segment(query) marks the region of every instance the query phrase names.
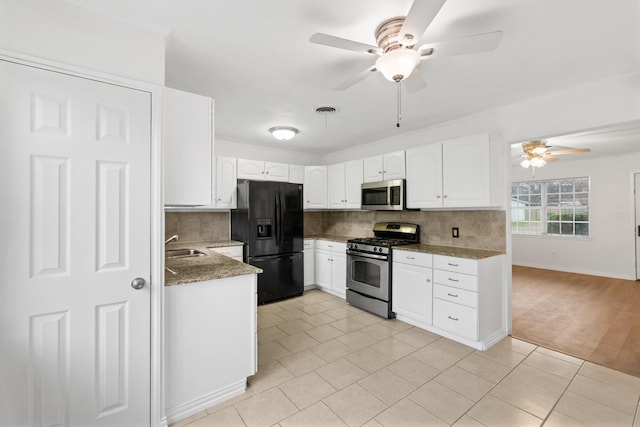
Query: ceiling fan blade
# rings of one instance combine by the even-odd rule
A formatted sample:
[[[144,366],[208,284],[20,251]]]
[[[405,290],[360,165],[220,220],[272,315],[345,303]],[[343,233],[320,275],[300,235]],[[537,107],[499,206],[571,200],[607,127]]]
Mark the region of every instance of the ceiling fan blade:
[[[308,39],[312,43],[348,50],[378,55],[382,53],[379,47],[342,38],[321,33],[315,33]]]
[[[442,57],[482,52],[494,50],[500,43],[503,32],[499,30],[497,31],[474,35],[458,39],[422,45],[418,50],[420,52],[428,51],[428,49],[434,49],[428,57]]]
[[[416,44],[442,7],[447,0],[414,0],[414,1],[405,19],[402,27],[398,35],[398,42],[406,47],[410,47]]]
[[[561,150],[549,151],[548,154],[553,155],[563,155],[579,153],[588,152],[591,150],[587,148],[577,148],[575,149],[569,149]]]
[[[427,83],[424,78],[422,74],[420,73],[419,69],[415,69],[409,77],[401,82],[406,89],[409,93],[414,93],[427,87]]]
[[[370,75],[377,71],[375,64],[360,72],[333,88],[333,90],[339,91],[340,90],[344,90],[350,87],[364,79]]]
[[[553,156],[546,154],[545,154],[540,157],[545,161],[548,162],[558,161],[560,159]]]

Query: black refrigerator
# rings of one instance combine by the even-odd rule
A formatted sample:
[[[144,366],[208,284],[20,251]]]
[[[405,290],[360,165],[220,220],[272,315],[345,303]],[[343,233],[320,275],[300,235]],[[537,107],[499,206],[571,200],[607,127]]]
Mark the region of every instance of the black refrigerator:
[[[258,290],[258,305],[303,294],[304,287],[303,236],[303,204],[301,184],[245,180],[238,180],[237,191],[237,209],[231,211],[231,239],[244,242],[244,261],[263,270],[258,276],[257,286]]]

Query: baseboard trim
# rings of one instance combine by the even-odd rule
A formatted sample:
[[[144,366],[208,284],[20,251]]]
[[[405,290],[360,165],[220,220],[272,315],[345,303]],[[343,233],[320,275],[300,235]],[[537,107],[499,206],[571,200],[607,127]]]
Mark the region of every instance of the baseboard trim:
[[[554,265],[542,265],[535,263],[520,262],[512,261],[512,266],[518,266],[534,268],[564,272],[571,273],[610,278],[626,280],[636,280],[636,278],[627,275],[615,273],[587,270]]]
[[[167,424],[171,424],[197,413],[208,408],[216,405],[241,394],[246,391],[246,379],[243,380],[226,387],[207,394],[191,401],[180,404],[171,408],[167,408],[165,417]]]

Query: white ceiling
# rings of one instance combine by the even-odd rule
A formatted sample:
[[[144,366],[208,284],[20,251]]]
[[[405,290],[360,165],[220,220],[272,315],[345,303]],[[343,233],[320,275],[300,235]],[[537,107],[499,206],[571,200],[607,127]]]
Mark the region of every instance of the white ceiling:
[[[412,0],[236,0],[232,1],[196,0],[67,0],[73,3],[167,35],[166,85],[210,96],[216,100],[216,137],[224,140],[323,154],[358,145],[576,86],[603,79],[635,72],[640,69],[640,6],[638,0],[448,0],[422,37],[421,44],[497,30],[503,30],[502,43],[492,52],[423,61],[420,69],[429,86],[414,94],[403,93],[401,128],[395,127],[396,87],[377,73],[344,91],[333,91],[333,87],[372,64],[376,58],[372,56],[309,43],[308,39],[316,31],[375,45],[374,30],[384,19],[407,14]],[[300,134],[289,143],[277,142],[266,131],[275,125],[289,125],[300,129]],[[315,108],[324,105],[335,106],[339,112],[326,117],[315,112]],[[574,138],[559,145],[584,144]]]

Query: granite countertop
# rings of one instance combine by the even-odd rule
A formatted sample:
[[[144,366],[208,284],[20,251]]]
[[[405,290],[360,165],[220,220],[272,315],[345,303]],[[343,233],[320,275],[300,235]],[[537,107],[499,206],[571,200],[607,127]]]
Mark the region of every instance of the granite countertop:
[[[480,249],[476,249],[460,247],[445,246],[428,244],[413,244],[411,245],[404,245],[395,247],[394,249],[428,253],[436,255],[440,255],[471,259],[482,259],[505,254],[505,251],[497,251]]]
[[[303,239],[321,240],[334,241],[334,242],[345,243],[350,239],[351,239],[355,238],[351,236],[329,235],[323,235],[325,234],[321,235],[305,235]]]
[[[209,249],[211,247],[242,246],[243,242],[231,241],[215,241],[211,242],[173,242],[167,245],[165,249],[196,249],[207,254],[206,256],[182,258],[177,258],[165,259],[165,286],[179,285],[210,280],[220,279],[242,275],[251,274],[262,273],[261,269],[236,260]]]

